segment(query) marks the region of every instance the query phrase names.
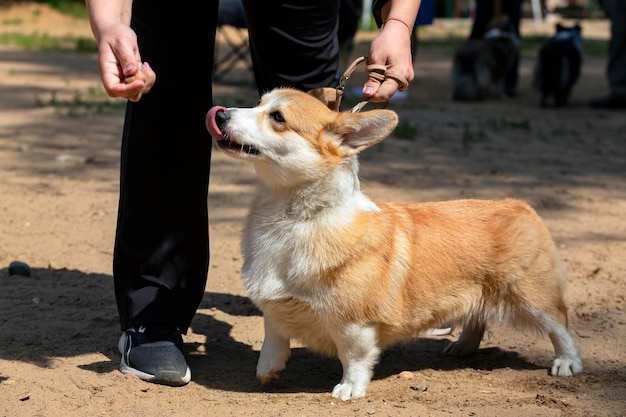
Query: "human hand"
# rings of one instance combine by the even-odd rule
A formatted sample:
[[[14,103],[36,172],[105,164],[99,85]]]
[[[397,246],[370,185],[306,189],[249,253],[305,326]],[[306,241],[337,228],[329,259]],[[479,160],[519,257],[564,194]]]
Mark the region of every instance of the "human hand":
[[[379,64],[387,66],[387,73],[395,73],[404,78],[410,83],[414,78],[414,70],[411,56],[410,39],[412,33],[409,26],[400,21],[393,19],[386,22],[381,31],[372,41],[369,50],[368,65]],[[397,80],[391,77],[387,77],[381,82],[372,79],[368,79],[363,86],[363,95],[368,98],[372,102],[388,102],[394,93],[399,89],[400,85]]]
[[[134,102],[139,101],[143,94],[149,92],[156,80],[156,74],[147,62],[142,62],[139,52],[136,35],[129,26],[122,24],[116,24],[108,27],[100,32],[98,37],[99,41],[98,48],[99,52],[98,61],[100,74],[104,89],[110,97],[121,97]]]

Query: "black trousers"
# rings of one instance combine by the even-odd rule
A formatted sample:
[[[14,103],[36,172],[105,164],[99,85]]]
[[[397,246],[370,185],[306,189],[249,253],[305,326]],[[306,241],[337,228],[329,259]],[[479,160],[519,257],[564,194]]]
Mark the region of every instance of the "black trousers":
[[[113,264],[115,291],[122,330],[131,327],[158,323],[176,325],[185,333],[205,292],[209,258],[208,215],[207,202],[210,165],[211,138],[204,125],[205,116],[212,104],[212,69],[218,4],[216,0],[188,1],[177,4],[160,0],[134,0],[133,5],[132,25],[137,34],[142,59],[150,64],[157,74],[156,84],[139,102],[127,104],[121,151],[120,195]],[[336,85],[338,77],[338,46],[336,37],[338,21],[339,0],[251,0],[244,2],[249,28],[255,75],[259,92],[282,86],[306,89]]]
[[[611,35],[609,44],[607,70],[607,76],[611,94],[626,98],[626,2],[623,0],[603,0],[602,5],[611,23]]]

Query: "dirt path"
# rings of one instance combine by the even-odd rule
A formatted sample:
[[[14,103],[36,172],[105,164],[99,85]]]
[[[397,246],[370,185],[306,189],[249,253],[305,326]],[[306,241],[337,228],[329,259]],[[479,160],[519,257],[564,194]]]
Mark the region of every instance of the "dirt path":
[[[263,388],[254,379],[254,368],[263,337],[261,316],[247,298],[239,280],[239,233],[256,180],[251,167],[214,153],[210,191],[211,266],[205,297],[185,341],[194,381],[182,389],[151,385],[120,373],[116,344],[119,333],[112,286],[111,262],[116,210],[122,107],[101,95],[94,56],[0,48],[0,285],[0,414],[8,416],[302,416],[625,416],[626,410],[626,114],[589,110],[584,103],[605,92],[604,59],[588,58],[570,108],[557,111],[539,109],[537,95],[529,88],[532,57],[523,58],[520,96],[514,100],[468,105],[448,102],[449,51],[422,47],[417,68],[421,74],[411,88],[410,99],[390,105],[415,131],[414,140],[390,138],[361,157],[363,188],[373,199],[419,201],[473,197],[494,199],[514,196],[529,201],[546,220],[565,259],[570,277],[568,296],[571,329],[585,362],[586,373],[573,378],[552,378],[546,373],[553,356],[548,338],[497,328],[489,330],[477,356],[466,361],[452,360],[439,354],[451,337],[424,338],[384,353],[366,399],[342,403],[328,394],[342,374],[337,360],[319,358],[297,345],[282,379]],[[32,5],[0,12],[1,32],[49,29],[62,37],[61,28],[70,28],[75,36],[89,36],[88,26]],[[246,103],[256,95],[249,84],[239,86],[217,85],[215,103]],[[30,278],[8,274],[8,264],[16,259],[28,263],[33,270]],[[606,33],[602,23],[590,26],[590,33]],[[249,81],[248,73],[236,76]]]

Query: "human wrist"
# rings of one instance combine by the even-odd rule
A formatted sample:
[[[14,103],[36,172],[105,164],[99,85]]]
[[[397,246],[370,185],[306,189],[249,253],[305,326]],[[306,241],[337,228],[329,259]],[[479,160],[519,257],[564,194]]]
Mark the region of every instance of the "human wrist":
[[[130,0],[86,0],[87,7],[91,29],[97,42],[99,42],[103,34],[111,31],[114,27],[119,25],[126,26],[130,26],[132,1]]]
[[[397,18],[406,24],[411,32],[413,28],[421,2],[421,0],[376,0],[373,12],[376,19],[377,27],[381,28],[386,20],[390,18]]]
[[[403,19],[395,17],[387,17],[384,22],[383,27],[387,25],[390,22],[396,22],[399,24],[403,25],[409,32],[410,34],[412,31],[412,29],[407,22],[406,23]]]

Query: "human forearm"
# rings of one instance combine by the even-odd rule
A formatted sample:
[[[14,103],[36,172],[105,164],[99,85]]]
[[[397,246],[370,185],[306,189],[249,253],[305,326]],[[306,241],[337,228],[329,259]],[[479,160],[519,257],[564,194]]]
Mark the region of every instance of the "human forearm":
[[[374,38],[370,46],[368,60],[369,64],[385,65],[387,69],[386,73],[394,75],[386,78],[382,82],[369,78],[363,88],[363,95],[369,98],[372,102],[388,101],[391,97],[401,86],[398,80],[403,78],[410,83],[414,76],[413,64],[411,56],[411,37],[414,30],[414,24],[421,0],[378,0],[374,5],[374,13],[377,23],[381,29],[380,33]]]
[[[374,4],[374,16],[379,27],[383,25],[389,18],[398,19],[405,23],[409,28],[413,27],[419,8],[421,0],[377,0]]]
[[[109,26],[120,24],[129,26],[131,17],[132,0],[85,0],[87,6],[91,28],[97,42],[99,42],[102,34]]]
[[[104,88],[110,97],[121,97],[134,101],[140,100],[141,96],[149,91],[156,79],[156,75],[147,62],[142,62],[136,34],[130,26],[132,9],[132,0],[86,0],[92,32],[98,44],[98,61],[99,69]]]

